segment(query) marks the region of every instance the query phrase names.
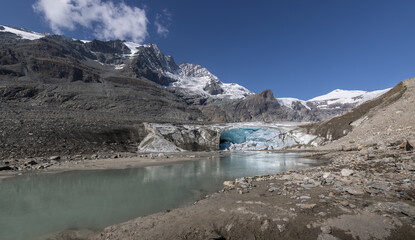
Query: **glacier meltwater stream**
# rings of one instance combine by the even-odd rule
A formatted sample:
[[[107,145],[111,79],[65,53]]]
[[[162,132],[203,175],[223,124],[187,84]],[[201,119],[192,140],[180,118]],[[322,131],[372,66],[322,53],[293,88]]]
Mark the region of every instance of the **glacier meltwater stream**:
[[[291,169],[306,168],[317,161],[303,158],[298,154],[280,154],[261,152],[234,152],[229,155],[221,158],[131,169],[113,170],[76,171],[53,174],[31,174],[0,180],[0,239],[5,240],[31,239],[68,229],[95,229],[122,222],[133,218],[190,204],[205,195],[221,189],[223,181],[246,176],[273,174]]]

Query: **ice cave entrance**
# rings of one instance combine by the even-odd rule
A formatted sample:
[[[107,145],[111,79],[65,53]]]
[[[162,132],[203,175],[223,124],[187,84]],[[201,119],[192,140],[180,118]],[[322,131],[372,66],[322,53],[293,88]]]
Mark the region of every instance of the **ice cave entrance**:
[[[293,137],[287,134],[287,132],[282,129],[274,128],[231,128],[223,131],[220,137],[220,150],[267,150],[280,149],[287,146],[291,146],[297,143],[296,142]]]
[[[287,134],[286,130],[275,128],[249,128],[232,128],[224,130],[221,134],[220,141],[220,150],[267,150],[280,149],[289,146],[295,145],[296,143],[295,139],[291,135]]]
[[[233,144],[241,144],[247,141],[247,138],[253,133],[259,130],[259,128],[231,128],[233,129],[228,129],[224,130],[221,134],[220,141],[220,149],[223,150],[230,148]]]

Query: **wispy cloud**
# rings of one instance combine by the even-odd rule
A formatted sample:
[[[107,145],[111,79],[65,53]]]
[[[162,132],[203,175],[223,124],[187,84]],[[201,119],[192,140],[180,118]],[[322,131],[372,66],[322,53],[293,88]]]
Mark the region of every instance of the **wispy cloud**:
[[[122,39],[131,40],[141,44],[148,35],[147,28],[148,21],[145,10],[127,5],[123,2],[116,4],[111,1],[91,0],[37,0],[33,7],[36,12],[42,14],[52,29],[56,33],[61,33],[63,29],[74,30],[79,26],[93,30],[93,35],[98,38],[107,40],[110,39]]]
[[[156,26],[157,34],[161,35],[159,36],[167,37],[168,33],[169,35],[169,31],[168,27],[170,27],[172,19],[172,16],[170,12],[166,9],[165,9],[160,13],[156,14],[156,18],[154,24]]]

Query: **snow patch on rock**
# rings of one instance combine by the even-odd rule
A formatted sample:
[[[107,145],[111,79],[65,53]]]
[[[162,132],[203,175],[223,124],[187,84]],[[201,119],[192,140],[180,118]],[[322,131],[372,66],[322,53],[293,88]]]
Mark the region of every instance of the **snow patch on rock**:
[[[288,107],[289,108],[293,109],[293,103],[294,105],[297,101],[298,102],[303,105],[303,106],[309,110],[311,110],[312,109],[308,106],[307,105],[307,101],[302,100],[295,98],[277,98],[278,102],[283,105]]]
[[[339,104],[356,104],[356,106],[362,104],[362,103],[377,97],[385,93],[391,89],[389,87],[388,89],[373,91],[371,92],[355,90],[345,90],[337,89],[327,94],[313,98],[307,101],[308,102],[325,102],[327,106],[328,105]]]
[[[23,39],[34,40],[42,38],[46,36],[45,34],[42,34],[26,30],[18,29],[0,25],[0,27],[4,28],[1,30],[0,31],[1,32],[9,32],[15,34]]]

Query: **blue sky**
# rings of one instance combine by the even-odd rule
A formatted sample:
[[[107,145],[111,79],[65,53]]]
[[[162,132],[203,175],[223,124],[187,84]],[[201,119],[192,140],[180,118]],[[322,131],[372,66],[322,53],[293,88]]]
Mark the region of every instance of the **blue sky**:
[[[294,97],[306,100],[338,88],[352,90],[376,90],[392,87],[400,81],[415,76],[415,20],[413,16],[415,1],[409,0],[390,1],[378,0],[274,0],[265,1],[221,0],[197,1],[187,0],[125,0],[125,5],[146,17],[145,33],[142,29],[136,29],[134,38],[139,41],[156,43],[165,54],[173,56],[178,63],[186,61],[199,64],[207,68],[225,82],[236,82],[255,92],[271,89],[276,97]],[[73,23],[73,29],[64,26],[63,22],[56,23],[54,29],[45,18],[45,12],[33,10],[34,0],[2,0],[0,11],[0,24],[26,28],[40,32],[48,32],[57,31],[70,37],[81,39],[110,38],[114,29],[107,34],[98,36],[94,29],[109,27],[114,25],[113,21],[106,19],[83,19]],[[106,4],[112,1],[117,8],[121,1],[88,0],[77,0],[83,2]],[[103,22],[108,22],[105,26],[99,26]],[[67,16],[73,22],[74,16]]]

